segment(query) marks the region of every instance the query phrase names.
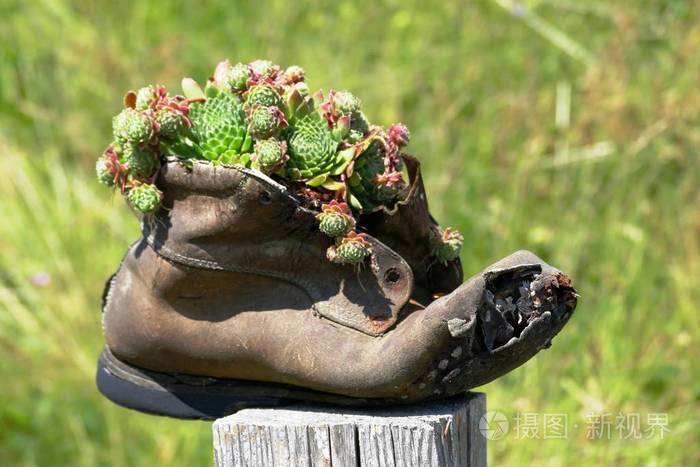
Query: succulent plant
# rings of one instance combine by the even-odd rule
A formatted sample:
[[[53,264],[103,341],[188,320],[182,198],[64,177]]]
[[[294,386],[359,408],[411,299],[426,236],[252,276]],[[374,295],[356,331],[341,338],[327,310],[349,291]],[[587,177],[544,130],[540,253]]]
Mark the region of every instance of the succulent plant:
[[[103,156],[97,159],[95,170],[96,170],[97,177],[99,182],[109,187],[115,186],[115,176],[112,168],[111,161],[107,157]]]
[[[135,109],[141,111],[146,110],[151,107],[153,103],[158,99],[157,87],[150,85],[149,86],[143,87],[138,90],[136,94],[135,105]]]
[[[159,127],[159,136],[172,139],[178,137],[186,129],[186,123],[181,113],[166,106],[165,108],[158,110],[155,115],[155,119]]]
[[[434,235],[433,242],[433,248],[434,254],[439,261],[445,264],[449,261],[453,261],[459,257],[464,240],[462,235],[456,229],[448,228]]]
[[[364,234],[351,231],[347,236],[336,240],[336,245],[329,247],[327,254],[327,258],[334,263],[346,265],[356,265],[362,262],[372,252],[371,245],[366,239]]]
[[[262,171],[268,173],[273,171],[282,166],[289,156],[286,155],[287,147],[286,142],[281,142],[273,138],[257,141],[254,148],[253,160]]]
[[[150,150],[135,146],[129,145],[124,147],[123,155],[124,161],[127,165],[131,176],[137,179],[146,179],[153,175],[157,164],[156,156]]]
[[[159,206],[163,196],[161,191],[153,184],[140,184],[131,188],[128,192],[127,196],[128,200],[134,208],[143,213],[146,214],[154,212]]]
[[[192,133],[194,145],[203,158],[212,161],[222,161],[228,163],[236,163],[242,154],[250,153],[252,149],[252,138],[248,132],[245,117],[245,112],[239,98],[231,93],[221,92],[202,103],[198,102],[190,105],[189,117],[192,122]]]
[[[339,176],[353,157],[354,148],[338,151],[338,144],[341,139],[342,132],[331,130],[321,113],[315,109],[311,100],[307,98],[295,111],[294,117],[286,134],[289,152],[289,160],[287,164],[287,176],[294,180],[304,180],[310,186],[323,186],[328,189],[339,189],[334,187],[335,183],[329,178],[333,176]]]
[[[379,184],[377,183],[378,179],[385,171],[385,164],[383,150],[380,140],[376,139],[369,143],[368,147],[353,161],[352,174],[348,179],[348,185],[349,199],[351,204],[355,209],[364,210],[372,210],[377,206],[389,201],[386,192],[381,190]]]
[[[343,202],[338,202],[334,199],[330,203],[322,205],[322,212],[317,215],[319,222],[319,230],[330,237],[342,237],[346,235],[355,228],[356,223],[347,204]]]
[[[308,84],[304,82],[298,82],[293,85],[293,89],[297,91],[298,92],[300,96],[305,97],[310,96],[311,93]]]
[[[252,73],[253,77],[262,80],[274,80],[280,72],[279,66],[268,60],[255,60],[249,64],[250,69]]]
[[[395,123],[389,127],[387,132],[390,142],[394,144],[399,148],[407,146],[410,140],[410,133],[407,127],[400,123]]]
[[[117,185],[123,192],[129,173],[128,166],[124,164],[120,161],[120,156],[122,151],[121,147],[116,143],[111,143],[105,150],[102,155],[98,160],[96,164],[96,171],[99,182],[111,187]]]
[[[275,107],[279,108],[282,107],[282,100],[280,95],[272,86],[265,84],[259,84],[250,88],[246,97],[245,106],[252,109],[257,104],[268,107]]]
[[[219,90],[238,93],[246,90],[251,75],[248,66],[241,63],[232,66],[228,60],[223,61],[218,63],[215,69],[213,77],[213,83]]]
[[[250,77],[250,73],[247,67],[241,63],[238,63],[229,70],[227,78],[227,83],[234,92],[239,92],[244,91],[247,87],[248,80]]]
[[[267,107],[257,104],[250,110],[249,121],[249,131],[252,137],[256,139],[263,139],[268,138],[278,133],[281,129],[286,127],[287,123],[282,112],[276,107]]]
[[[153,135],[153,124],[148,115],[131,108],[126,108],[113,119],[113,130],[114,136],[119,143],[124,144],[144,144],[148,142]]]
[[[351,115],[354,113],[359,111],[361,106],[361,101],[349,91],[342,90],[334,93],[332,97],[333,109],[338,115]]]
[[[301,196],[308,196],[317,201],[335,199],[323,206],[318,216],[319,230],[336,239],[336,244],[328,250],[329,258],[338,263],[357,264],[370,253],[370,245],[362,235],[354,232],[356,215],[392,205],[407,191],[402,172],[402,149],[410,142],[410,134],[405,125],[397,123],[386,129],[371,124],[361,109],[361,100],[348,90],[331,90],[325,99],[322,90],[312,94],[301,66],[290,66],[284,70],[268,60],[232,64],[227,60],[219,62],[203,90],[191,77],[181,80],[184,96],[170,95],[164,86],[152,85],[128,92],[124,98],[125,109],[113,119],[114,141],[95,165],[98,179],[107,186],[117,185],[135,208],[143,212],[152,212],[160,202],[161,194],[150,182],[154,180],[161,156],[176,156],[182,159],[204,159],[215,163],[249,167],[291,182]],[[462,240],[455,230],[436,233],[433,245],[435,256],[443,262],[458,256]]]
[[[285,81],[289,84],[298,83],[304,81],[305,77],[305,73],[304,69],[296,65],[292,65],[285,70],[284,75]]]

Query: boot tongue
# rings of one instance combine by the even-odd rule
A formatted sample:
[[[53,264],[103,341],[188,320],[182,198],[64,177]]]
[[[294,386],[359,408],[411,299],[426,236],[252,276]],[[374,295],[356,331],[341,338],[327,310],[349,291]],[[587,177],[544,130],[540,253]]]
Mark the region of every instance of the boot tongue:
[[[428,204],[418,160],[411,156],[403,155],[404,162],[408,171],[411,185],[407,197],[390,210],[384,209],[361,217],[360,223],[369,232],[403,257],[412,269],[417,285],[428,290],[432,294],[443,294],[450,293],[462,283],[463,279],[461,263],[459,259],[444,264],[440,263],[434,255],[432,245],[433,236],[438,233],[438,225],[429,212]]]
[[[170,162],[161,174],[158,184],[164,192],[163,209],[143,220],[143,232],[149,244],[158,254],[172,261],[191,267],[273,277],[295,285],[304,291],[309,298],[303,303],[285,303],[288,298],[280,297],[280,308],[311,308],[320,316],[371,335],[380,335],[396,322],[399,312],[409,299],[413,290],[413,274],[410,267],[400,256],[378,240],[368,235],[373,251],[371,258],[360,267],[334,264],[326,259],[326,251],[333,240],[319,232],[315,212],[305,209],[279,185],[253,171],[234,167],[230,168],[197,163],[190,170]],[[260,290],[261,295],[275,292],[267,290]],[[249,309],[256,309],[252,302]]]

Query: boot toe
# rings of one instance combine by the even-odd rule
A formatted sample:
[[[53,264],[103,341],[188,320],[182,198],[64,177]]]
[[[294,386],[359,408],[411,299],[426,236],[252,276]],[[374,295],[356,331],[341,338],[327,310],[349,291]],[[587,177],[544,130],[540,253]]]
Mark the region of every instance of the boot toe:
[[[574,311],[578,296],[567,275],[547,264],[531,252],[519,251],[496,263],[470,279],[451,294],[435,301],[425,311],[443,322],[443,334],[450,334],[442,343],[442,349],[425,376],[417,384],[419,389],[432,391],[432,396],[451,395],[485,384],[523,364],[541,350],[550,346],[552,338],[562,329]]]

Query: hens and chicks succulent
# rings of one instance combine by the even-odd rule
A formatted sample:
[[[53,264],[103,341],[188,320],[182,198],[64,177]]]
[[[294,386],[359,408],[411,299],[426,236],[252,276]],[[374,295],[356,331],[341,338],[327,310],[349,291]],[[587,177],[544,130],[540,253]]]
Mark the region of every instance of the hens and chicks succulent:
[[[302,67],[291,66],[284,70],[266,59],[232,65],[227,59],[218,64],[213,75],[202,89],[191,77],[182,80],[183,95],[171,95],[164,86],[147,86],[124,97],[124,108],[113,120],[113,141],[98,160],[96,166],[98,180],[105,185],[119,188],[133,208],[145,215],[154,212],[160,204],[163,195],[154,182],[163,157],[205,160],[215,164],[236,165],[254,169],[292,184],[300,184],[332,201],[322,205],[318,218],[320,231],[336,240],[327,253],[329,260],[341,264],[358,264],[371,254],[371,244],[356,229],[355,215],[391,206],[405,197],[407,188],[403,173],[402,149],[410,142],[410,132],[404,125],[397,123],[387,129],[370,123],[361,109],[361,101],[348,90],[310,93]],[[435,232],[433,250],[438,261],[447,262],[458,257],[463,240],[456,230]]]

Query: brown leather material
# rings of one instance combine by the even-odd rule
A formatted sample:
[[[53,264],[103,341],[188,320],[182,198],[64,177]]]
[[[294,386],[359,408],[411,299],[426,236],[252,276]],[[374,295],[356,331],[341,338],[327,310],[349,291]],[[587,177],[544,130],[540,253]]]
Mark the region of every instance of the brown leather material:
[[[544,347],[568,320],[575,306],[576,294],[566,277],[529,252],[517,252],[472,277],[450,293],[423,307],[411,299],[414,277],[407,263],[394,251],[372,237],[373,259],[363,269],[334,265],[324,258],[330,240],[318,232],[314,213],[304,209],[275,182],[254,171],[195,163],[192,172],[170,161],[158,181],[164,192],[164,209],[143,221],[144,238],[131,247],[107,287],[104,303],[104,329],[108,347],[117,359],[137,367],[157,372],[286,384],[345,396],[409,402],[450,395],[487,382],[520,365]]]
[[[196,162],[190,170],[172,161],[162,169],[158,182],[164,193],[163,207],[155,215],[145,217],[142,223],[144,236],[160,255],[178,263],[207,269],[237,272],[281,279],[295,285],[307,294],[315,312],[327,318],[371,335],[381,334],[395,323],[399,312],[411,296],[413,283],[411,268],[400,256],[373,237],[367,236],[373,248],[372,262],[358,270],[326,261],[326,251],[333,241],[319,231],[315,213],[302,207],[283,187],[259,172],[235,167],[214,166]]]
[[[430,214],[419,161],[412,156],[402,155],[408,173],[410,186],[406,198],[398,203],[391,209],[381,209],[361,217],[360,224],[406,260],[413,271],[416,284],[426,289],[432,294],[449,293],[459,286],[463,280],[462,267],[459,259],[443,264],[437,260],[433,253],[432,239],[435,235],[439,235],[438,224]]]

